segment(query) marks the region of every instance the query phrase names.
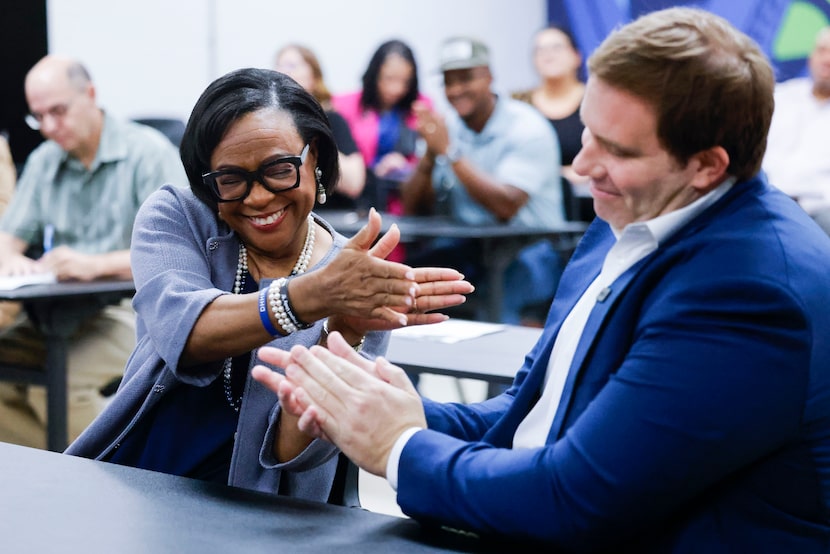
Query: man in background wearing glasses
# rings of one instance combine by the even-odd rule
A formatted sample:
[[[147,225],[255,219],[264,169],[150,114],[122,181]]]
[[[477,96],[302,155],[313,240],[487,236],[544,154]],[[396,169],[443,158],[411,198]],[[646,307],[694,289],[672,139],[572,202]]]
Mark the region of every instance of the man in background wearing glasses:
[[[25,93],[30,112],[25,121],[47,139],[28,157],[10,205],[0,220],[0,275],[24,275],[51,271],[59,281],[131,278],[129,249],[133,222],[138,208],[147,196],[166,182],[183,186],[187,181],[176,150],[164,135],[146,126],[113,118],[97,105],[95,88],[86,69],[79,61],[52,54],[40,60],[25,77]],[[68,359],[69,438],[75,438],[96,415],[104,403],[98,389],[120,374],[135,344],[135,317],[128,299],[117,305],[84,307],[88,312],[72,338]],[[23,313],[9,326],[0,331],[0,363],[16,365],[42,365],[45,355],[42,336]],[[6,402],[24,413],[31,408],[42,425],[45,420],[45,392],[40,386],[17,398],[5,394]],[[3,418],[0,428],[20,424],[12,418]]]

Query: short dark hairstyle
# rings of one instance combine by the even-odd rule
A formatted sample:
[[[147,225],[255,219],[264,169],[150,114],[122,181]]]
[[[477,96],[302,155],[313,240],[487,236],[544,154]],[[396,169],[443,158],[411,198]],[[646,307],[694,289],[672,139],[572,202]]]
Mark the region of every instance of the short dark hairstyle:
[[[331,193],[339,178],[338,153],[327,115],[315,98],[287,75],[268,69],[245,68],[233,71],[217,79],[206,88],[196,103],[187,124],[180,148],[180,154],[191,189],[196,197],[216,210],[217,203],[202,179],[203,174],[211,171],[210,160],[215,149],[231,126],[246,114],[265,109],[274,109],[282,111],[290,115],[298,132],[304,141],[317,149],[317,165],[322,172],[322,181],[327,192]]]
[[[591,75],[614,87],[624,90],[652,104],[657,114],[657,135],[662,145],[684,166],[692,155],[715,146],[722,146],[729,155],[728,173],[743,181],[760,171],[774,105],[773,93],[775,81],[772,69],[757,43],[722,18],[706,11],[692,8],[670,8],[645,15],[614,32],[594,51],[588,62]]]
[[[378,84],[381,67],[388,57],[394,54],[400,56],[413,66],[413,74],[409,88],[405,96],[394,107],[408,114],[411,110],[412,105],[418,97],[419,91],[417,64],[411,48],[403,42],[395,39],[385,42],[379,46],[373,55],[365,72],[362,77],[363,87],[360,102],[361,106],[364,110],[371,109],[376,111],[381,109]]]

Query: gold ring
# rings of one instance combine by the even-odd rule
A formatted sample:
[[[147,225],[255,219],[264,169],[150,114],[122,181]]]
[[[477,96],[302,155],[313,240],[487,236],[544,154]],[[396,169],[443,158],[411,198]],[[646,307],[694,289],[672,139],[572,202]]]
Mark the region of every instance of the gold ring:
[[[417,303],[417,297],[416,297],[414,298],[413,299],[413,312],[415,313],[419,313]]]

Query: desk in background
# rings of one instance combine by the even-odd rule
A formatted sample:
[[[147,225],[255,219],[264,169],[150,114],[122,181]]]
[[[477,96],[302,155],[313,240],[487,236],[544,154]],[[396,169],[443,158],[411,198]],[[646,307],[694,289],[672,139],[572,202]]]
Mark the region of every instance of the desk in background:
[[[98,311],[105,305],[132,294],[135,290],[132,280],[100,281],[87,282],[63,282],[51,284],[29,285],[9,290],[0,290],[0,300],[20,301],[35,324],[45,336],[46,346],[46,368],[28,368],[0,365],[0,380],[45,386],[47,390],[47,446],[48,450],[61,451],[67,446],[67,358],[69,338],[82,320]]]
[[[378,514],[363,510],[297,500],[51,452],[0,443],[0,543],[4,552],[145,553],[272,553],[335,552],[339,554],[375,552],[416,553],[459,551],[484,551],[487,547],[474,537],[425,528],[413,520]]]
[[[487,327],[499,327],[498,331],[450,343],[426,338],[413,338],[407,335],[407,329],[393,331],[386,357],[391,362],[412,373],[428,373],[463,378],[482,380],[492,384],[510,384],[523,363],[525,355],[530,352],[540,336],[543,329],[502,324],[498,325],[483,324]],[[469,325],[483,325],[476,322],[460,322]],[[453,320],[444,323],[460,323]],[[442,324],[437,324],[437,330]]]
[[[567,260],[589,223],[577,221],[567,221],[553,229],[500,225],[464,225],[444,216],[398,216],[382,213],[382,227],[385,232],[393,224],[397,224],[401,232],[401,242],[411,242],[419,239],[440,238],[438,237],[481,240],[483,257],[482,261],[487,277],[488,291],[486,320],[495,322],[500,321],[504,272],[521,248],[542,239],[551,240],[555,249]],[[364,226],[368,218],[354,212],[336,211],[321,211],[321,216],[339,232],[347,236],[352,236]]]

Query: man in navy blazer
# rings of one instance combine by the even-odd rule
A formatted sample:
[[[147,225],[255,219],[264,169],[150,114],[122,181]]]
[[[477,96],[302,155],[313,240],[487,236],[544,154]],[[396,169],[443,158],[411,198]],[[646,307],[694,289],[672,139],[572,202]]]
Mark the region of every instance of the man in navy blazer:
[[[580,114],[587,128],[573,169],[590,177],[597,219],[591,224],[563,274],[542,335],[506,393],[475,405],[441,404],[418,398],[402,371],[381,360],[370,364],[333,333],[328,349],[262,350],[259,357],[286,368],[285,376],[256,367],[254,376],[278,393],[283,408],[300,415],[301,430],[329,438],[360,466],[391,481],[403,512],[417,519],[511,539],[541,541],[562,551],[711,552],[830,552],[830,240],[794,202],[768,184],[759,171],[773,108],[773,72],[756,44],[716,15],[694,9],[674,8],[647,15],[611,34],[589,60],[590,75]]]

